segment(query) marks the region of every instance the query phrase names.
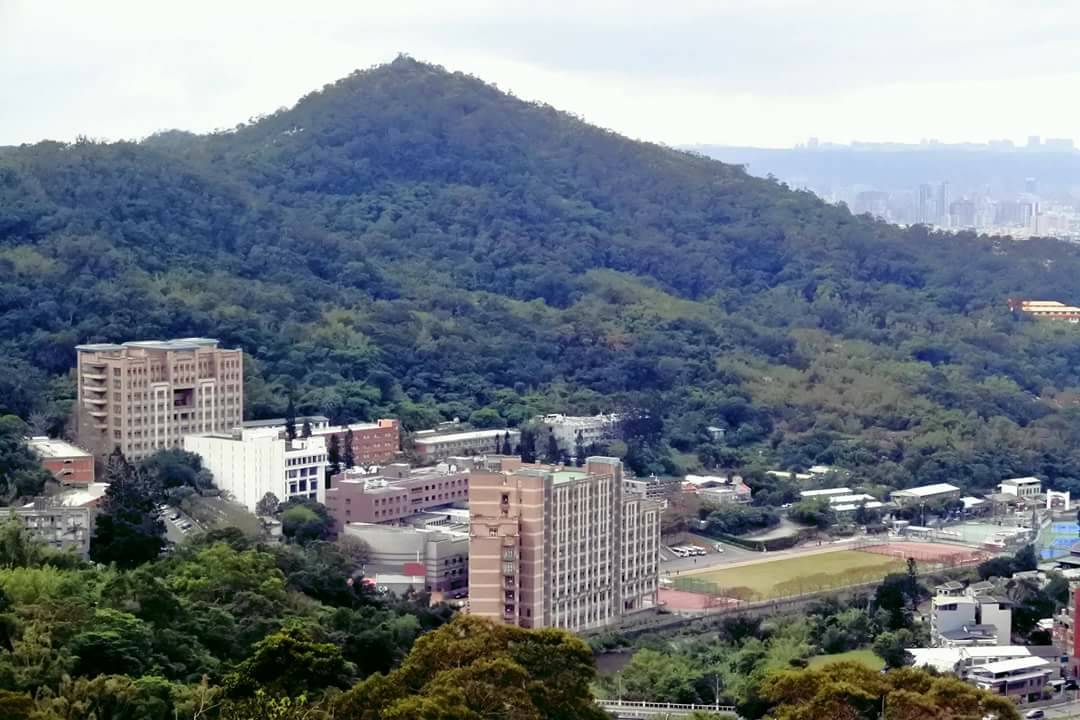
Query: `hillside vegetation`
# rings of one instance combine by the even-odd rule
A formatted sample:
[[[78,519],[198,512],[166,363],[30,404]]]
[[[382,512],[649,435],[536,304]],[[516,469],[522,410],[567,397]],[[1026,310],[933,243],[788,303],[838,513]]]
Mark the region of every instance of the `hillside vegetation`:
[[[248,352],[248,415],[282,415],[291,390],[300,410],[348,420],[396,413],[410,430],[456,416],[483,425],[516,424],[538,411],[594,412],[636,406],[663,420],[662,430],[630,444],[628,461],[639,472],[661,472],[700,462],[711,467],[842,465],[865,481],[898,486],[946,480],[986,489],[1003,475],[1036,473],[1080,491],[1077,328],[1021,321],[1006,312],[1008,295],[1080,301],[1080,250],[1064,243],[939,235],[885,226],[712,160],[620,137],[545,106],[523,102],[475,79],[401,57],[391,64],[351,75],[280,112],[227,132],[201,137],[173,130],[139,143],[40,143],[0,155],[0,413],[19,414],[37,429],[59,429],[73,393],[67,374],[76,342],[209,335]],[[724,445],[709,439],[709,424],[728,429]]]

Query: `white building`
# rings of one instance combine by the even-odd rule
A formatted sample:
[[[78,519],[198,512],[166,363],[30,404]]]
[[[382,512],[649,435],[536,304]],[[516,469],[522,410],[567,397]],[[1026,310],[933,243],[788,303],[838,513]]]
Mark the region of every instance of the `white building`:
[[[594,416],[569,416],[561,414],[551,414],[537,417],[537,421],[544,425],[554,437],[560,449],[573,453],[577,443],[577,437],[580,432],[583,447],[587,448],[591,445],[606,443],[617,438],[620,415],[613,413],[606,415],[602,413]]]
[[[941,638],[943,634],[977,624],[976,616],[978,602],[975,598],[967,596],[935,596],[931,602],[930,633],[931,645],[936,646],[941,645]]]
[[[959,488],[946,482],[899,490],[892,493],[891,498],[897,505],[902,506],[960,497],[961,492]]]
[[[963,595],[939,594],[932,599],[930,630],[931,645],[938,647],[973,645],[1009,645],[1011,641],[1012,618],[1010,603],[982,591],[987,583],[978,583],[968,587]]]
[[[454,456],[464,456],[494,454],[500,454],[508,435],[511,451],[520,444],[520,431],[505,429],[476,430],[442,434],[432,430],[419,431],[415,435],[413,441],[415,451],[422,461],[432,463]]]
[[[836,487],[823,489],[802,491],[800,493],[800,497],[805,499],[819,497],[842,496],[848,496],[852,495],[852,490],[848,487]]]
[[[998,485],[998,493],[1010,495],[1022,498],[1027,498],[1037,496],[1042,493],[1042,481],[1036,477],[1019,477],[1005,480]]]
[[[943,673],[952,672],[962,675],[969,668],[994,662],[1023,657],[1031,657],[1031,650],[1025,646],[1003,645],[1005,646],[911,648],[907,650],[914,659],[913,667],[929,667]]]
[[[235,429],[231,434],[208,433],[184,436],[184,449],[200,456],[204,465],[213,474],[215,485],[252,511],[266,493],[273,493],[281,502],[293,498],[310,498],[324,503],[326,470],[328,465],[325,440],[319,436],[289,441],[281,437],[277,430],[268,428]]]

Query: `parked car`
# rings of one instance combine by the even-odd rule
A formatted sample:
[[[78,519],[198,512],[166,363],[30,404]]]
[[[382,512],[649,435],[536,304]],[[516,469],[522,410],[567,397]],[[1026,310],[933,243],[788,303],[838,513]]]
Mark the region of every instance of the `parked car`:
[[[179,512],[175,512],[169,516],[169,520],[176,521],[180,519],[181,515]]]
[[[1045,718],[1045,712],[1041,709],[1034,709],[1027,712],[1024,716],[1025,720],[1040,720]]]
[[[185,531],[188,530],[192,527],[192,523],[189,521],[185,521],[179,525],[180,529]]]

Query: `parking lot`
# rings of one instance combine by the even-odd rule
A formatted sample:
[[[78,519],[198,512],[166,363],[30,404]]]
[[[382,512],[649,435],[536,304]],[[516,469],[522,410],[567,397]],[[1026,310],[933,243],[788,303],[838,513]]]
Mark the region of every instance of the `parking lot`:
[[[678,545],[693,545],[703,550],[704,554],[689,555],[681,557],[673,553],[669,546],[664,546],[661,552],[661,573],[668,575],[676,575],[684,571],[722,565],[759,558],[762,554],[725,543],[720,543],[723,552],[716,551],[717,541],[702,536],[690,535],[687,541]]]
[[[191,518],[176,507],[163,505],[158,507],[166,529],[166,539],[177,544],[183,543],[184,539],[194,533],[200,532],[202,528]]]

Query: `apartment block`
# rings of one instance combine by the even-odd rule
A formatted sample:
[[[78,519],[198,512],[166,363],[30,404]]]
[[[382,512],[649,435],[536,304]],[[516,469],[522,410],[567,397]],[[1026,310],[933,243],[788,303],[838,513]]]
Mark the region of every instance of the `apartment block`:
[[[457,466],[443,465],[433,468],[411,468],[406,464],[394,464],[384,467],[378,474],[366,474],[360,469],[348,469],[334,476],[325,494],[325,504],[336,522],[339,532],[349,523],[394,523],[417,513],[468,500],[468,475],[463,466],[459,472]]]
[[[421,431],[414,436],[414,449],[423,462],[435,462],[454,456],[465,456],[489,454],[499,454],[508,434],[511,447],[516,447],[520,440],[520,431],[504,429],[491,429],[449,433],[439,433],[433,430]]]
[[[325,416],[297,417],[295,425],[297,434],[301,434],[304,422],[307,421],[312,431],[312,436],[324,438],[329,448],[331,435],[337,437],[342,454],[351,433],[354,464],[359,465],[378,465],[394,461],[400,451],[400,422],[395,419],[380,419],[370,423],[356,423],[333,426]],[[286,421],[283,417],[274,419],[244,422],[244,428],[275,429],[284,434]]]
[[[183,449],[201,456],[204,466],[213,474],[215,484],[218,488],[231,494],[235,500],[254,512],[257,504],[269,492],[282,501],[293,499],[312,499],[324,503],[326,470],[328,463],[325,442],[320,436],[288,441],[272,428],[239,428],[230,433],[205,433],[184,436]]]
[[[1080,635],[1077,631],[1078,610],[1080,610],[1080,586],[1072,584],[1070,588],[1068,601],[1065,607],[1054,617],[1053,636],[1053,645],[1062,649],[1063,654],[1068,658],[1066,674],[1069,679],[1080,678]]]
[[[63,485],[87,486],[94,483],[95,473],[94,458],[90,453],[67,442],[42,436],[35,436],[28,440],[29,447],[40,459],[43,467],[49,471],[57,482]]]
[[[577,631],[608,625],[629,613],[655,605],[658,580],[660,505],[631,490],[624,482],[622,464],[617,458],[588,457],[582,469],[524,463],[513,457],[489,457],[469,474],[470,535],[469,546],[469,613],[530,628],[556,627]]]
[[[241,424],[243,411],[243,351],[219,348],[217,339],[185,338],[165,341],[141,341],[118,344],[93,344],[76,346],[78,397],[80,411],[80,441],[103,455],[116,446],[131,460],[142,459],[161,449],[181,446],[183,436],[193,433],[223,432]]]
[[[961,592],[950,589],[948,585],[939,587],[944,593],[936,595],[931,602],[930,629],[931,645],[937,647],[954,647],[984,645],[1011,645],[1012,617],[1011,604],[1006,600],[991,594],[995,588],[991,583],[982,582],[970,585]]]

